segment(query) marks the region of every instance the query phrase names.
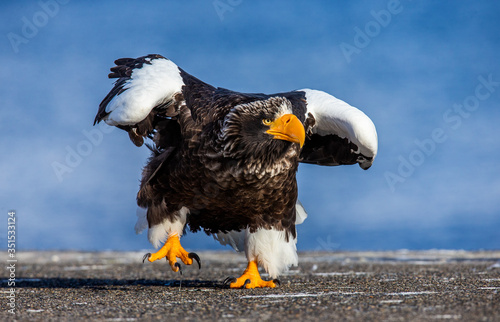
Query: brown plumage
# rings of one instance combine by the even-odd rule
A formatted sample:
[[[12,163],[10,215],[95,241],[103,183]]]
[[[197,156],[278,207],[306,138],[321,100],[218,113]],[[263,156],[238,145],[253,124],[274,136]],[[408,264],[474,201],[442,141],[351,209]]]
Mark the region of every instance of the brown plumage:
[[[220,234],[247,230],[251,234],[261,230],[284,232],[284,244],[296,238],[297,191],[296,172],[300,162],[323,165],[358,164],[368,169],[376,154],[376,144],[366,147],[357,141],[358,133],[351,138],[350,119],[339,122],[332,118],[333,126],[321,119],[322,129],[316,116],[324,117],[323,106],[312,112],[306,95],[318,95],[310,90],[294,91],[269,95],[258,93],[241,93],[211,86],[184,71],[160,55],[150,55],[135,59],[125,58],[116,60],[109,77],[117,79],[115,85],[100,105],[94,124],[103,120],[126,131],[134,144],[140,146],[148,139],[152,154],[143,171],[137,202],[140,207],[147,208],[147,220],[150,229],[167,224],[165,231],[170,234],[170,227],[180,222],[194,232],[202,229],[208,234]],[[264,257],[261,251],[248,257]],[[285,260],[284,266],[292,264],[297,260]],[[187,209],[187,215],[184,222],[182,209]],[[136,98],[141,97],[146,104]],[[294,242],[290,249],[295,250]]]
[[[144,170],[137,199],[139,206],[147,208],[149,226],[160,224],[165,218],[174,219],[181,207],[188,207],[191,212],[187,221],[192,232],[203,229],[208,233],[225,232],[249,227],[251,231],[263,227],[285,230],[295,238],[295,205],[297,198],[297,186],[295,176],[298,166],[300,147],[294,143],[257,135],[263,117],[276,118],[280,104],[288,104],[302,122],[305,118],[305,102],[303,93],[281,93],[272,95],[239,93],[209,85],[181,70],[181,75],[185,85],[173,100],[155,107],[144,121],[138,123],[135,127],[127,126],[119,127],[128,131],[133,142],[138,146],[142,145],[142,137],[152,136],[154,143],[151,157]],[[120,59],[115,62],[118,66],[111,69],[110,78],[118,78],[117,83],[101,104],[95,122],[99,122],[106,115],[105,108],[112,98],[124,91],[123,86],[134,68],[141,68],[146,62],[144,57],[136,59]],[[240,115],[234,120],[240,127],[234,129],[234,136],[224,141],[218,136],[225,118],[233,107],[243,104],[255,104],[259,110],[257,114]],[[241,129],[254,134],[259,141],[247,142],[241,138]],[[265,173],[271,173],[273,168],[280,169],[280,173],[271,177]],[[234,149],[224,152],[223,148],[235,144]],[[157,54],[147,58],[159,58]],[[249,108],[245,111],[254,111]]]
[[[252,232],[261,227],[268,228],[274,227],[289,232],[295,238],[295,205],[297,197],[297,186],[295,178],[300,153],[298,144],[280,140],[273,140],[271,136],[262,134],[264,127],[261,122],[261,113],[274,118],[278,111],[275,106],[285,103],[285,99],[278,97],[271,98],[261,95],[242,95],[222,89],[215,89],[204,85],[199,81],[195,83],[199,91],[194,91],[189,87],[192,83],[188,80],[183,92],[186,103],[179,110],[175,120],[167,119],[162,121],[171,124],[167,126],[160,122],[154,137],[156,145],[152,156],[144,171],[138,198],[138,204],[143,207],[148,207],[148,220],[150,226],[161,223],[166,217],[172,219],[182,207],[187,207],[192,212],[187,219],[191,231],[197,231],[202,228],[208,233],[224,232],[243,229],[248,226]],[[234,114],[234,125],[223,139],[219,134],[224,119],[233,107],[242,104],[259,106],[259,114]],[[202,98],[199,90],[212,95],[214,101]],[[270,177],[271,169],[278,169],[279,173]],[[198,93],[194,97],[187,94],[191,92]],[[251,140],[241,135],[242,130]],[[188,104],[197,108],[187,109]],[[204,106],[205,102],[211,102],[209,106]]]

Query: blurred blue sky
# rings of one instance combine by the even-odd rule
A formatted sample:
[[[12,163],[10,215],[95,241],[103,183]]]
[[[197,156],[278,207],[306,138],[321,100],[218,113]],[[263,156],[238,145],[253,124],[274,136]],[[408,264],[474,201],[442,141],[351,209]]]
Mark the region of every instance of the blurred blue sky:
[[[136,148],[123,131],[91,126],[99,104],[113,85],[107,74],[115,59],[157,53],[166,56],[188,72],[213,85],[248,92],[279,92],[307,87],[323,90],[363,110],[376,124],[379,136],[379,154],[372,168],[366,172],[356,166],[324,167],[301,165],[298,174],[300,197],[310,216],[299,228],[299,249],[345,250],[358,249],[420,249],[437,248],[470,249],[500,249],[500,179],[497,160],[500,156],[500,3],[496,1],[459,2],[455,1],[296,1],[207,0],[203,1],[94,1],[42,0],[2,2],[0,6],[1,109],[0,208],[5,220],[0,227],[2,248],[6,246],[7,212],[13,208],[17,213],[17,246],[24,249],[130,250],[150,248],[145,234],[136,236],[133,230],[136,209],[135,198],[141,171],[148,155],[147,148]],[[187,235],[183,243],[190,250],[221,247],[211,238],[199,233]]]

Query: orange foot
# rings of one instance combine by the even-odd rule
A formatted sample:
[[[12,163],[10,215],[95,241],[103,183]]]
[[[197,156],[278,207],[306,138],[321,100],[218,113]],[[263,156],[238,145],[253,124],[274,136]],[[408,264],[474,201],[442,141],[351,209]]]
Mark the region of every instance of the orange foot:
[[[195,253],[189,253],[181,246],[179,236],[175,234],[169,237],[162,248],[155,253],[152,254],[150,253],[145,254],[143,258],[143,263],[147,258],[149,262],[152,262],[159,259],[164,258],[168,261],[173,271],[182,273],[180,264],[177,262],[177,258],[180,258],[184,264],[189,265],[193,264],[193,259],[197,261],[197,262],[201,270],[201,265],[199,256]]]
[[[224,281],[224,285],[230,283],[229,286],[231,288],[248,288],[246,289],[255,288],[268,287],[273,288],[277,286],[275,285],[280,283],[278,279],[270,281],[266,281],[262,280],[260,275],[258,271],[258,266],[256,261],[250,261],[247,267],[242,276],[237,279],[233,277],[229,277]]]

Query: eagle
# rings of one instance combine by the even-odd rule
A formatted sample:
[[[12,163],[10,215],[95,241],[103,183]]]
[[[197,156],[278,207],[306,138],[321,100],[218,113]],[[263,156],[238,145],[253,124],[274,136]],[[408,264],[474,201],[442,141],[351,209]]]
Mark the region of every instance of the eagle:
[[[188,252],[181,246],[180,239],[187,229],[194,233],[202,230],[222,244],[232,246],[236,251],[245,252],[248,266],[239,278],[228,277],[223,284],[231,288],[276,287],[279,283],[278,277],[291,266],[298,264],[296,225],[301,224],[308,215],[299,201],[296,174],[300,162],[328,166],[359,164],[362,169],[369,169],[377,154],[378,142],[376,129],[371,119],[358,109],[322,91],[305,89],[273,94],[242,93],[210,85],[189,74],[170,60],[156,53],[142,57],[117,59],[108,77],[116,80],[114,86],[101,102],[93,124],[104,122],[127,132],[131,141],[137,146],[145,144],[152,152],[143,172],[137,197],[138,219],[135,229],[138,233],[147,228],[149,242],[158,250],[143,257],[150,262],[165,258],[174,272],[182,272],[178,259],[187,266],[196,261],[201,269],[201,261],[196,253]],[[267,272],[271,279],[263,280],[259,272],[259,266]]]

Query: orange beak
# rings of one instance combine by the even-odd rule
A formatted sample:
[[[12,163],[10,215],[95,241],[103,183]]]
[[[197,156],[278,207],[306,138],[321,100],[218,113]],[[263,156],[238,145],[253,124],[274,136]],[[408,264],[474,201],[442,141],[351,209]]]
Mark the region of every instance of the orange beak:
[[[305,140],[305,130],[301,122],[295,115],[291,114],[286,114],[275,120],[270,126],[270,129],[265,132],[272,135],[274,139],[279,139],[297,143],[299,142],[301,149],[303,145]]]

